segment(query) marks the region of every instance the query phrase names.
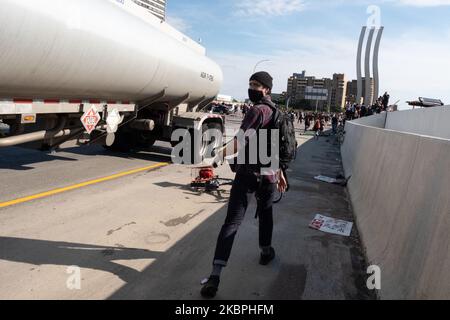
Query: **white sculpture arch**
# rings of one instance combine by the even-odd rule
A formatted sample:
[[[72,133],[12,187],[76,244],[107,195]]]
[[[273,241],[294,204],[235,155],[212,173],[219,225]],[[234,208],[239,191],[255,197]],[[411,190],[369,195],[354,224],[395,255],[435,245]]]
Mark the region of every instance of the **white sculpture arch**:
[[[374,27],[368,29],[366,25],[362,28],[359,40],[357,55],[357,93],[356,102],[360,103],[363,93],[363,87],[364,89],[364,105],[372,105],[378,97],[380,88],[379,84],[380,80],[379,71],[379,52],[384,29],[384,26],[377,29]],[[362,64],[362,60],[364,45],[364,41],[366,38],[367,31],[369,31],[365,48],[364,74],[365,86],[363,85]],[[374,92],[373,96],[371,95],[372,89],[370,65],[372,59],[373,74]],[[376,40],[373,52],[372,51],[373,40],[375,35],[375,32],[377,32]]]

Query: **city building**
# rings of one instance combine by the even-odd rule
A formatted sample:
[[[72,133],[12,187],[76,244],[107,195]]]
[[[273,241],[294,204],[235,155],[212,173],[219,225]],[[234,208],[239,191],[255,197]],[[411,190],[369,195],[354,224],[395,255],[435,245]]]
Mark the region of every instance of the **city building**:
[[[334,74],[331,84],[328,88],[329,92],[328,111],[342,111],[345,107],[346,98],[347,84],[345,74]]]
[[[216,99],[217,102],[222,103],[233,103],[234,100],[232,96],[225,95],[221,94],[219,94]]]
[[[322,78],[320,79],[313,76],[306,76],[306,70],[301,73],[294,73],[288,80],[288,85],[286,97],[292,107],[303,109],[315,110],[316,108],[320,111],[341,111],[345,106],[345,101],[347,84],[344,74],[334,74],[332,79],[330,78]],[[313,99],[306,93],[313,91],[313,89],[317,89],[324,94],[327,92],[327,99],[323,99],[323,97],[319,100]]]
[[[357,80],[352,80],[347,82],[347,86],[346,95],[347,102],[354,103],[356,103],[357,93]]]
[[[146,9],[151,13],[162,20],[166,20],[166,0],[133,0],[135,3],[142,7]]]
[[[363,78],[362,83],[363,92],[362,96],[361,101],[356,101],[358,91],[357,84],[357,80],[354,80],[347,82],[346,99],[347,102],[354,103],[363,104],[364,102],[364,97],[366,96],[365,92],[366,84],[365,78]],[[372,78],[371,79],[371,83],[370,88],[371,86],[370,100],[373,101],[377,98],[375,97],[374,96],[374,82]]]
[[[324,89],[326,80],[324,79],[317,79],[313,76],[306,76],[306,70],[301,73],[294,73],[288,80],[288,86],[287,90],[286,97],[289,102],[289,106],[297,108],[306,109],[313,109],[316,105],[315,101],[310,101],[307,97],[307,88]],[[319,109],[322,109],[326,107],[326,101],[319,101]]]

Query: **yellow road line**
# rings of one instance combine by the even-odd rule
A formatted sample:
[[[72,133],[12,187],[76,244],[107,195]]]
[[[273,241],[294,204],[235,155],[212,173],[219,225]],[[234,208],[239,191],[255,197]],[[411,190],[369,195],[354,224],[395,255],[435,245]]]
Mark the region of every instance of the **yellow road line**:
[[[153,170],[159,168],[164,167],[169,165],[169,163],[160,163],[155,165],[128,171],[116,174],[102,178],[81,183],[66,187],[60,188],[37,194],[17,199],[10,201],[0,203],[0,208],[3,208],[27,202],[34,200],[52,196],[77,189],[108,181],[135,174],[146,171]]]

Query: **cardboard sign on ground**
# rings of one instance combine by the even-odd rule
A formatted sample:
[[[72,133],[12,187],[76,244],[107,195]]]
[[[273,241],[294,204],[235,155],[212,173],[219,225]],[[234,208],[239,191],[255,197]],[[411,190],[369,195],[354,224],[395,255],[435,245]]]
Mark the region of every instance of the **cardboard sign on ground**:
[[[350,236],[353,227],[353,223],[351,222],[336,219],[317,214],[314,220],[310,223],[310,228],[318,230],[324,232],[339,235],[346,236]]]

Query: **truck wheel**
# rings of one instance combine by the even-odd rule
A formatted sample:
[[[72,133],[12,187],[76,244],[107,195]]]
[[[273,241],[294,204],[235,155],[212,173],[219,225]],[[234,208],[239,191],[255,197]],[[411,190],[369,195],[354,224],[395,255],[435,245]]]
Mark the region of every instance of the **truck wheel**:
[[[202,125],[202,141],[198,147],[195,146],[194,141],[194,134],[193,130],[189,130],[188,133],[190,136],[192,142],[189,156],[186,160],[184,164],[189,165],[196,165],[201,163],[203,159],[207,159],[209,154],[211,156],[211,151],[219,147],[220,147],[222,141],[217,140],[209,135],[209,130],[217,130],[222,133],[222,126],[217,123],[207,123]],[[179,142],[172,142],[172,147],[176,146]],[[184,157],[182,150],[180,156]]]
[[[157,140],[155,136],[150,134],[147,134],[143,132],[134,132],[136,143],[137,147],[142,148],[151,148],[155,144]]]
[[[219,140],[210,132],[216,130],[222,133],[222,126],[217,123],[207,123],[202,125],[202,140],[199,147],[191,149],[191,159],[193,164],[199,164],[205,159],[209,159],[214,156],[212,152],[213,151],[221,146],[222,141]],[[194,161],[199,159],[201,161]]]
[[[217,123],[207,123],[205,124],[204,124],[202,129],[203,133],[202,145],[200,150],[199,153],[200,157],[205,158],[207,159],[211,157],[212,153],[212,151],[220,147],[221,147],[222,141],[218,140],[215,136],[208,134],[210,129],[212,131],[216,130],[221,133],[222,133],[222,128],[221,124]]]

